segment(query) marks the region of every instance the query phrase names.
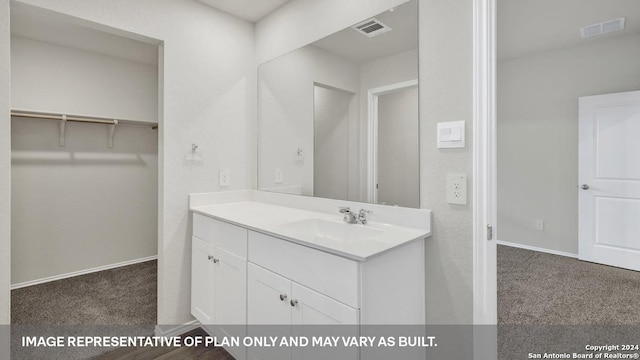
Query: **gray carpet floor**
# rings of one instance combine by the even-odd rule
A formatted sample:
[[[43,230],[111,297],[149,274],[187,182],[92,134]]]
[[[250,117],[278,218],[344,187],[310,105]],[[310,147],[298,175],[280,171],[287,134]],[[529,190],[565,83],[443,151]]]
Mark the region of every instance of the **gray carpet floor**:
[[[498,324],[503,325],[519,324],[552,325],[635,325],[640,324],[640,272],[580,261],[576,259],[505,246],[498,246]]]
[[[87,325],[91,324],[108,325],[151,325],[156,323],[157,305],[157,261],[146,262],[37,285],[11,291],[11,320],[13,325]]]

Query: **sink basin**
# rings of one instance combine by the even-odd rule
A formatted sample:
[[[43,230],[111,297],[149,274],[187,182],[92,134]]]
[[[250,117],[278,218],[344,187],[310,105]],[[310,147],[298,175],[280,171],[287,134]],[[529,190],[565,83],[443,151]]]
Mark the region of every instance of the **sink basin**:
[[[384,234],[383,230],[373,228],[368,225],[350,224],[345,223],[313,218],[298,221],[285,224],[281,226],[281,230],[303,236],[312,236],[319,239],[336,240],[346,241],[347,240],[372,238]]]

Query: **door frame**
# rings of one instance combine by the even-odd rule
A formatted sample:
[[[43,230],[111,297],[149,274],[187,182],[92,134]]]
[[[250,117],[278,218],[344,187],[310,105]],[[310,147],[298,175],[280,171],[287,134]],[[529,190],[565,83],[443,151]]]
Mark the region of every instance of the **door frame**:
[[[473,180],[473,324],[497,325],[497,267],[496,263],[497,213],[497,163],[496,88],[496,14],[497,0],[474,0],[473,15]],[[492,236],[488,236],[491,229]]]
[[[496,66],[497,58],[496,45],[497,29],[496,25],[497,7],[497,0],[473,0],[473,175],[473,316],[473,324],[486,326],[473,326],[473,359],[485,360],[498,358],[497,305],[497,248],[496,244],[497,232],[497,159]]]
[[[378,156],[377,152],[378,144],[378,104],[379,96],[414,87],[417,87],[419,83],[418,79],[414,79],[369,89],[367,95],[367,145],[367,202],[377,204],[378,202],[378,190],[376,185],[378,182]]]

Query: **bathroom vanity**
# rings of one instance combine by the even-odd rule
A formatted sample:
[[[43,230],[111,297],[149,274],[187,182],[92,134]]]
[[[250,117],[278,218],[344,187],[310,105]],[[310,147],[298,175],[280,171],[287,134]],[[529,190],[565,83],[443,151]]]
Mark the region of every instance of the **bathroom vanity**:
[[[425,324],[424,241],[430,234],[430,211],[297,196],[257,191],[240,191],[191,195],[190,206],[193,216],[191,312],[206,330],[216,336],[246,336],[247,325],[258,325],[403,324]],[[354,212],[363,207],[372,212],[366,224],[346,224],[338,210],[340,206],[349,206]],[[230,352],[238,359],[246,359],[246,351],[231,347]]]

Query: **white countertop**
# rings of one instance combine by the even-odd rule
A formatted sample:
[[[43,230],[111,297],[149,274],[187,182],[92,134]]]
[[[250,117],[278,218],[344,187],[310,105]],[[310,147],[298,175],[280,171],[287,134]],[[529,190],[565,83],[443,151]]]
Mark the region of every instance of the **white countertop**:
[[[334,222],[340,224],[343,216],[336,211],[336,215],[253,201],[242,201],[212,205],[191,207],[190,210],[196,213],[286,240],[358,261],[364,261],[410,242],[426,238],[432,234],[427,230],[376,222],[370,222],[365,225],[356,224],[344,225],[351,227],[363,227],[364,232],[376,234],[369,236],[356,236],[338,240],[333,237],[317,236],[312,230],[308,233],[298,230],[294,230],[287,224],[310,219],[319,219]],[[357,228],[352,229],[357,232]]]

